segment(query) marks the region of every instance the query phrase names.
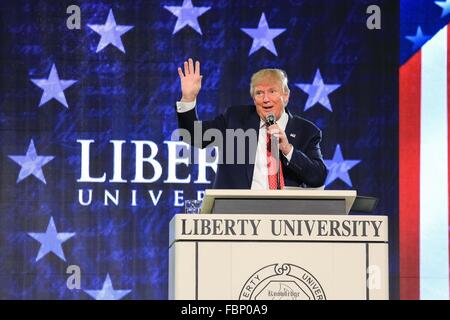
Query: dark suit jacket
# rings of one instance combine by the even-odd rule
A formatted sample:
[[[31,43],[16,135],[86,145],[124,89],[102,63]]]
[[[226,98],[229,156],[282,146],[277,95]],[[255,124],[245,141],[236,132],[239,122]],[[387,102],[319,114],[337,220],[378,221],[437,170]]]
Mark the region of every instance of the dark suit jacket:
[[[285,109],[289,117],[285,132],[289,141],[293,146],[294,150],[290,162],[281,154],[281,156],[285,186],[319,187],[324,184],[327,170],[323,161],[320,148],[321,130],[312,123],[298,116],[294,116]],[[227,109],[224,114],[217,116],[214,120],[198,121],[196,109],[182,113],[177,113],[179,128],[188,130],[190,134],[194,137],[194,123],[201,124],[202,134],[209,129],[218,129],[224,136],[223,147],[220,151],[222,159],[226,159],[229,152],[225,147],[227,140],[226,129],[254,129],[258,138],[260,121],[255,106],[235,106]],[[219,163],[213,187],[217,189],[250,189],[252,184],[256,146],[254,145],[246,158],[244,163],[236,163],[237,147],[234,148],[233,164]],[[204,141],[196,144],[193,138],[190,144],[203,148],[207,146],[220,145],[219,141]],[[250,146],[246,145],[246,151]]]

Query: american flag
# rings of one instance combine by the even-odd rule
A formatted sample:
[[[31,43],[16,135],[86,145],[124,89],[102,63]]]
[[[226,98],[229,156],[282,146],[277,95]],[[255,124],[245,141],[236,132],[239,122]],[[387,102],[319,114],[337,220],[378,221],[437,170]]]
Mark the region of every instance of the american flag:
[[[450,162],[449,151],[449,132],[448,125],[450,118],[449,107],[450,35],[448,22],[450,11],[450,0],[416,4],[411,1],[402,1],[402,29],[403,39],[402,58],[405,60],[399,71],[400,83],[399,128],[399,162],[400,256],[400,299],[449,299],[449,166]],[[407,6],[423,6],[417,11],[411,9]]]

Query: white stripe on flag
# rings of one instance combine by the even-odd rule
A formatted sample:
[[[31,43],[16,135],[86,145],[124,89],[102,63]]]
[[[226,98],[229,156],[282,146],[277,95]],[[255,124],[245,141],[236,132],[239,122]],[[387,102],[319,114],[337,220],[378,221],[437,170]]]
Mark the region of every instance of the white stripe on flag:
[[[420,299],[449,299],[448,216],[448,164],[447,139],[447,26],[441,30],[427,43],[422,47],[421,92],[421,123],[420,168]]]

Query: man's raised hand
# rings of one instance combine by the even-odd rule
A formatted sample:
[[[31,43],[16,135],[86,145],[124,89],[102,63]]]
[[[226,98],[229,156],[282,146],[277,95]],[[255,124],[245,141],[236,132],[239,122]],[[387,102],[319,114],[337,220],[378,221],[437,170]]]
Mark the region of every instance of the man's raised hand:
[[[195,62],[195,68],[193,60],[190,58],[184,62],[184,74],[181,67],[178,68],[178,73],[180,78],[182,94],[181,102],[193,102],[196,98],[201,88],[201,81],[203,76],[200,75],[200,62],[198,61]]]

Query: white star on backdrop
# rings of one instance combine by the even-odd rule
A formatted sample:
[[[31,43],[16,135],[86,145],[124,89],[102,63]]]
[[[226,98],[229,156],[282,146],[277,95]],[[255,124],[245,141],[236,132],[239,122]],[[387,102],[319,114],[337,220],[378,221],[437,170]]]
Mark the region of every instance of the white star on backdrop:
[[[262,13],[259,23],[257,28],[242,28],[240,29],[254,39],[249,54],[249,56],[258,50],[263,47],[267,49],[275,55],[278,56],[273,40],[275,38],[285,31],[285,28],[274,28],[270,29],[264,13]]]
[[[78,81],[76,80],[60,80],[55,64],[53,64],[48,79],[31,79],[32,82],[39,87],[44,90],[40,100],[39,107],[40,107],[47,102],[52,99],[56,99],[68,109],[68,105],[63,91]]]
[[[64,261],[66,261],[64,253],[62,247],[62,243],[63,243],[75,235],[77,233],[58,233],[54,222],[53,217],[51,217],[45,233],[28,233],[30,236],[41,243],[41,246],[35,261],[37,261],[49,253],[52,252]]]
[[[324,160],[326,166],[328,170],[328,174],[325,182],[325,186],[330,185],[335,179],[340,179],[346,183],[350,187],[352,187],[352,183],[348,171],[356,165],[362,161],[360,160],[344,160],[339,143],[336,147],[334,155],[332,160]]]
[[[299,88],[308,94],[308,99],[305,104],[304,111],[306,111],[317,103],[321,104],[323,106],[330,111],[333,111],[331,104],[329,100],[328,95],[340,87],[340,84],[325,84],[322,77],[319,69],[317,69],[314,78],[313,82],[311,84],[307,83],[298,83],[294,85]]]
[[[42,169],[42,167],[54,158],[54,156],[38,156],[33,140],[31,140],[29,146],[25,155],[9,155],[8,157],[14,161],[21,166],[21,169],[18,176],[16,183],[18,183],[23,180],[28,176],[33,175],[45,184],[46,182]]]
[[[107,274],[106,278],[103,284],[103,286],[101,290],[84,290],[86,293],[96,300],[119,300],[132,291],[130,290],[114,290],[109,274]]]
[[[87,26],[102,36],[101,37],[96,50],[96,54],[110,44],[111,44],[117,48],[125,54],[125,49],[122,42],[121,37],[123,35],[135,26],[128,25],[117,25],[114,17],[112,9],[110,9],[107,19],[104,25],[95,25],[89,24]]]
[[[191,0],[183,0],[182,6],[164,6],[165,9],[169,11],[174,15],[177,16],[177,21],[172,34],[174,34],[186,26],[190,26],[192,28],[202,36],[202,32],[198,21],[198,17],[200,16],[210,9],[212,7],[194,7]]]

